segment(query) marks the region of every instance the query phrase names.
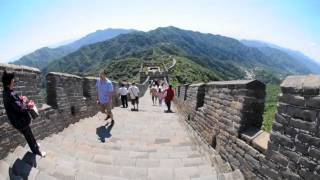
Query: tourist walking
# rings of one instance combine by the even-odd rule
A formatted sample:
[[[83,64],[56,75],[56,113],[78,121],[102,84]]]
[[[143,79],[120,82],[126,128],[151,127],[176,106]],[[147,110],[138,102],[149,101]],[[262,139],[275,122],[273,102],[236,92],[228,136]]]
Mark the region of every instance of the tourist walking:
[[[100,77],[97,80],[96,84],[97,94],[97,104],[99,105],[101,112],[106,114],[108,116],[104,119],[107,120],[110,118],[111,118],[111,122],[112,126],[114,124],[114,120],[112,112],[112,102],[113,90],[113,86],[112,81],[107,78],[107,73],[105,70],[100,73]]]
[[[127,94],[128,96],[128,91],[124,84],[121,84],[121,88],[120,86],[119,91],[121,98],[121,100],[123,108],[127,108],[128,106],[128,99]]]
[[[139,97],[139,89],[136,85],[134,81],[131,86],[130,84],[130,86],[129,89],[128,89],[132,105],[133,105],[133,109],[130,110],[134,111],[138,111]]]
[[[31,119],[29,113],[30,110],[33,109],[34,103],[31,99],[30,101],[26,96],[21,96],[19,97],[14,90],[14,77],[15,77],[14,73],[10,72],[6,72],[6,69],[3,73],[2,79],[3,87],[3,102],[7,115],[7,116],[10,121],[11,125],[15,128],[21,133],[23,134],[32,152],[33,153],[42,157],[43,157],[47,154],[43,151],[40,151],[39,145],[36,141],[32,132],[31,127],[30,129]]]
[[[174,92],[172,88],[172,85],[169,85],[168,89],[165,90],[165,102],[168,108],[167,112],[166,110],[165,112],[169,113],[172,112],[171,107],[171,101],[173,100],[174,96]]]
[[[158,94],[157,90],[158,91],[156,86],[155,85],[151,85],[153,86],[150,88],[150,94],[152,98],[153,105],[155,105],[157,101],[157,92]]]
[[[162,102],[164,97],[164,91],[162,86],[159,86],[157,95],[158,97],[159,102],[159,106],[162,106]]]

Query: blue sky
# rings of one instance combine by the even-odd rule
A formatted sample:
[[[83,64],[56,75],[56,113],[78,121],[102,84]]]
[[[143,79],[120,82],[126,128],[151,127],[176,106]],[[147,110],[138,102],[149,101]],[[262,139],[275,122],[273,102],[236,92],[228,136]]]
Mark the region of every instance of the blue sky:
[[[160,27],[173,25],[180,28],[215,34],[219,34],[240,39],[251,39],[267,41],[285,47],[301,51],[312,58],[320,60],[320,0],[314,0],[196,0],[164,0],[158,1],[134,0],[23,0],[0,0],[0,62],[7,62],[41,47],[48,46],[79,37],[99,29],[114,28],[132,28],[146,31]]]

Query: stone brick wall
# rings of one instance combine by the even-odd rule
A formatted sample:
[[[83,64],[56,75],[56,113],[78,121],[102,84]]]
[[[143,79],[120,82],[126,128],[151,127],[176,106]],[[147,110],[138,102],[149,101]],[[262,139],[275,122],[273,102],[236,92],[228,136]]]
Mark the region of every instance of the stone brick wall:
[[[52,108],[45,104],[43,94],[41,88],[41,75],[39,69],[23,66],[4,64],[0,64],[0,73],[1,78],[4,70],[10,71],[15,73],[15,91],[20,95],[25,95],[30,99],[35,101],[40,113],[40,118],[33,120],[31,126],[33,130],[34,134],[36,138],[42,138],[54,131],[57,131],[58,126],[55,120],[57,116],[55,111]],[[1,114],[0,119],[0,159],[6,156],[8,152],[12,150],[16,147],[21,144],[25,144],[25,140],[20,134],[17,130],[12,127],[8,119],[4,108],[3,101],[2,93],[1,92],[0,101],[0,110]],[[0,83],[1,91],[3,90],[2,83]],[[52,119],[52,121],[48,119]]]
[[[48,105],[52,106],[53,108],[58,109],[59,113],[64,116],[65,124],[67,125],[75,122],[81,118],[85,117],[87,111],[87,107],[85,101],[83,90],[83,78],[78,76],[62,73],[51,72],[46,76],[47,82],[47,93]]]
[[[36,102],[40,115],[32,121],[31,127],[36,139],[42,139],[50,135],[61,131],[69,125],[78,121],[82,118],[92,116],[97,113],[98,109],[96,105],[96,78],[92,77],[86,77],[84,78],[70,74],[50,72],[46,77],[47,90],[41,89],[41,80],[42,78],[39,69],[16,65],[0,64],[0,74],[2,77],[3,70],[12,71],[15,73],[15,90],[21,95],[25,95]],[[6,114],[3,104],[2,94],[0,100],[0,159],[4,158],[9,152],[14,150],[19,145],[23,145],[26,143],[24,138],[20,134],[20,133],[11,126]],[[147,84],[139,84],[141,92],[140,96],[143,96],[147,88]],[[113,102],[115,107],[120,104],[119,99],[115,94]],[[113,82],[116,91],[120,85],[116,82]],[[47,98],[44,97],[45,91],[47,92]],[[1,82],[0,84],[1,90],[3,89]],[[44,102],[46,98],[48,102]]]
[[[276,168],[281,171],[281,175],[288,178],[297,179],[301,178],[306,179],[320,179],[320,97],[320,76],[290,76],[285,79],[281,85],[282,92],[279,98],[278,108],[273,125],[273,130],[271,134],[267,156]]]
[[[189,86],[190,85],[187,84],[179,86],[179,93],[178,98],[182,101],[180,102],[184,102],[186,100],[187,94],[186,95],[187,91],[187,90]]]
[[[279,101],[278,110],[271,135],[260,130],[264,105],[265,87],[262,83],[254,80],[250,81],[238,81],[216,82],[205,84],[196,84],[188,86],[180,86],[180,93],[187,89],[185,102],[181,97],[175,99],[179,111],[190,127],[198,134],[200,138],[218,152],[224,160],[228,162],[233,169],[240,169],[247,179],[320,179],[319,172],[320,166],[319,155],[320,139],[319,134],[320,100],[319,96],[320,80],[320,76],[290,76],[281,84],[282,93],[279,97]],[[201,95],[204,90],[205,88],[205,96]]]
[[[84,77],[83,80],[83,94],[85,98],[85,102],[87,106],[87,109],[91,116],[95,114],[97,110],[96,101],[97,97],[96,86],[97,77]]]

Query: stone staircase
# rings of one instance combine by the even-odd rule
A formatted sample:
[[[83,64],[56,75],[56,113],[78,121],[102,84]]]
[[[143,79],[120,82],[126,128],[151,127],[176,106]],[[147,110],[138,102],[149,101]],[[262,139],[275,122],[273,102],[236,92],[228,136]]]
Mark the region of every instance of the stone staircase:
[[[208,159],[206,154],[193,142],[192,138],[180,121],[176,113],[163,113],[165,107],[152,106],[151,97],[147,94],[141,98],[140,112],[132,112],[128,109],[118,108],[114,108],[115,123],[112,127],[109,122],[104,120],[105,115],[99,113],[92,117],[83,119],[79,122],[70,126],[63,131],[39,141],[43,150],[47,151],[47,155],[44,159],[29,152],[29,147],[18,147],[4,159],[0,160],[0,179],[12,179],[19,180],[23,179],[34,180],[54,180],[58,179],[69,180],[125,180],[129,179],[162,180],[178,179],[185,180],[243,179],[242,175],[237,171],[226,173],[220,173],[212,164]]]

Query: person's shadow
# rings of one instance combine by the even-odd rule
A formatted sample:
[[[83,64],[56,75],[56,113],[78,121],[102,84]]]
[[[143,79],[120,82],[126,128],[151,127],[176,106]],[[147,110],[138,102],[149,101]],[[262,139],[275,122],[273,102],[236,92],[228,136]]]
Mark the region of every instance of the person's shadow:
[[[27,152],[23,157],[22,159],[19,158],[15,160],[15,161],[11,168],[9,168],[9,173],[10,179],[17,179],[17,176],[23,178],[23,180],[27,180],[29,176],[32,169],[37,167],[36,156],[36,155],[30,152]]]
[[[98,127],[96,130],[96,133],[99,138],[99,140],[103,143],[104,143],[106,138],[110,138],[112,135],[110,133],[113,127],[113,124],[110,124],[110,126],[108,122],[106,125]]]

